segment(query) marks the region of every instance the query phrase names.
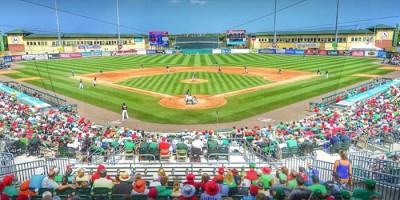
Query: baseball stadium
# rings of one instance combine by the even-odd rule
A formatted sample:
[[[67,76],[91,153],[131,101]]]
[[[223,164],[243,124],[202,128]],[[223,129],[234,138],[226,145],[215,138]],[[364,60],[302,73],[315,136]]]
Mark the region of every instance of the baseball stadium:
[[[204,17],[223,2],[230,8],[229,1],[189,0],[175,0],[139,1],[119,0],[94,3],[90,1],[73,4],[65,0],[43,1],[19,0],[12,8],[23,8],[28,11],[20,16],[8,10],[0,16],[15,17],[13,24],[0,25],[1,58],[0,63],[0,199],[120,200],[139,199],[198,199],[202,200],[243,199],[277,199],[281,200],[324,199],[400,199],[400,66],[399,17],[372,8],[379,1],[372,1],[360,7],[375,13],[372,17],[365,14],[355,16],[354,2],[335,0],[317,3],[306,0],[270,1],[248,0],[267,7],[268,13],[260,8],[232,17],[235,22],[225,19]],[[312,19],[300,22],[288,17],[288,12],[300,17],[300,10],[311,7],[331,7],[327,19]],[[165,19],[155,20],[161,13],[155,12],[153,18],[140,19],[141,10],[150,6],[155,10],[169,8],[174,14],[175,24],[168,23],[170,13],[162,13]],[[89,6],[106,9],[108,14],[103,16],[82,9]],[[192,19],[204,32],[184,24]],[[54,22],[39,19],[51,17]],[[219,10],[218,16],[229,14]],[[136,22],[128,22],[126,18],[134,18]],[[310,16],[320,11],[310,11]],[[391,4],[396,0],[384,0]],[[180,9],[194,12],[189,14]]]

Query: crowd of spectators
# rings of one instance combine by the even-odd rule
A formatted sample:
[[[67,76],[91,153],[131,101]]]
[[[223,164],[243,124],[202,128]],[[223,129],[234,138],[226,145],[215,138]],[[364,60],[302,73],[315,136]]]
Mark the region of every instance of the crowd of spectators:
[[[388,63],[391,64],[396,65],[400,65],[400,54],[398,53],[394,54],[391,58],[388,59]],[[385,58],[383,61],[383,62],[385,65],[387,61],[386,60]]]
[[[236,146],[227,139],[227,137],[244,138],[253,144],[254,148],[261,148],[268,152],[273,148],[289,148],[309,144],[315,144],[322,143],[326,149],[340,141],[344,142],[354,140],[363,135],[374,138],[373,142],[381,142],[377,136],[389,133],[397,133],[399,129],[399,112],[397,96],[399,91],[393,87],[378,96],[354,104],[345,109],[319,108],[314,109],[315,115],[301,120],[283,123],[274,126],[235,128],[230,132],[222,134],[212,131],[190,132],[186,131],[179,133],[179,137],[168,140],[166,135],[154,134],[149,134],[142,130],[114,127],[108,127],[102,130],[88,120],[75,114],[61,112],[53,109],[41,110],[20,102],[14,97],[0,91],[0,128],[1,136],[23,143],[32,148],[36,148],[40,145],[51,147],[52,145],[69,147],[85,153],[90,148],[100,151],[107,152],[111,147],[122,146],[126,148],[137,148],[144,142],[148,142],[150,148],[157,146],[160,150],[167,149],[173,152],[180,149],[186,149],[197,148],[202,150],[210,139],[218,141],[218,145]],[[262,195],[271,196],[277,199],[298,199],[292,195],[315,195],[329,198],[332,194],[329,185],[325,185],[326,191],[321,187],[319,192],[316,188],[309,189],[303,185],[310,182],[317,184],[321,182],[317,174],[309,174],[303,169],[291,172],[284,169],[278,170],[275,176],[270,175],[271,170],[267,167],[257,171],[250,164],[250,171],[239,173],[237,169],[221,169],[220,173],[210,181],[210,176],[204,173],[202,177],[202,182],[190,184],[175,181],[173,186],[170,190],[167,185],[170,180],[168,176],[156,176],[153,182],[148,185],[144,182],[137,182],[140,178],[140,174],[135,175],[130,194],[146,194],[156,199],[158,195],[164,195],[186,199],[195,199],[190,196],[200,194],[206,199],[218,199],[236,194],[244,195],[246,199],[263,199]],[[59,190],[80,187],[105,187],[113,189],[127,178],[133,180],[130,173],[126,173],[117,178],[107,177],[107,171],[100,166],[99,171],[90,176],[84,169],[79,169],[77,175],[72,179],[62,179],[58,182],[53,180],[58,172],[54,169],[50,170],[47,177],[43,179],[40,186],[34,188],[48,187]],[[30,184],[24,182],[18,190],[12,187],[13,177],[6,176],[3,180],[5,187],[3,193],[13,196],[20,194],[33,195]],[[343,188],[343,176],[335,172],[332,180],[323,180],[327,183],[337,184],[342,198],[346,198]],[[375,183],[371,180],[366,180],[366,190],[371,191]],[[354,191],[354,195],[367,193],[361,189]],[[194,180],[193,174],[188,174],[187,181]],[[135,139],[142,143],[134,143]],[[242,188],[248,189],[243,192]]]
[[[212,200],[230,199],[235,196],[240,196],[242,200],[291,199],[295,200],[306,199],[350,199],[351,195],[346,189],[347,182],[342,180],[339,170],[333,173],[331,180],[320,180],[318,170],[301,167],[297,170],[293,170],[289,171],[287,167],[279,168],[273,175],[272,170],[268,165],[261,168],[256,168],[254,163],[250,162],[247,170],[243,167],[239,170],[235,168],[231,169],[220,167],[218,169],[218,173],[211,177],[208,173],[203,173],[199,179],[192,173],[187,173],[183,180],[179,177],[170,176],[161,168],[158,172],[154,174],[151,182],[143,179],[140,173],[134,174],[128,170],[114,177],[107,176],[107,170],[104,165],[99,165],[96,172],[92,174],[82,168],[78,169],[76,175],[72,174],[72,170],[68,167],[63,176],[58,175],[60,170],[56,167],[51,168],[47,175],[44,175],[43,171],[38,170],[30,179],[21,184],[19,188],[12,185],[14,178],[12,174],[5,176],[0,184],[1,199],[6,200],[10,197],[15,197],[20,200],[29,198],[37,195],[37,191],[43,189],[49,189],[42,193],[43,199],[58,199],[62,198],[78,200],[83,196],[79,195],[74,196],[70,193],[63,192],[65,189],[71,191],[78,188],[87,188],[93,191],[99,188],[105,188],[112,192],[112,195],[125,195],[124,199],[132,199],[132,195],[147,196],[147,199],[158,199],[164,197],[175,199],[185,200],[190,199]],[[374,191],[376,182],[370,179],[366,179],[364,187],[355,189],[352,195],[354,198],[369,199],[372,195],[378,200],[381,195]],[[108,194],[100,196],[96,199],[104,199]]]

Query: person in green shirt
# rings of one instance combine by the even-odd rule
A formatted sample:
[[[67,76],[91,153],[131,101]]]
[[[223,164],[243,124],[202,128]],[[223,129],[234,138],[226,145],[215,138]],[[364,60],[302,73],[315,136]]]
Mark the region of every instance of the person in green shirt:
[[[293,189],[297,187],[297,183],[296,179],[298,175],[296,171],[294,170],[292,170],[291,173],[291,177],[292,179],[287,182],[287,186]]]
[[[11,175],[7,175],[3,178],[3,182],[6,186],[3,191],[3,192],[1,193],[6,194],[10,197],[14,197],[18,196],[19,192],[18,191],[15,187],[12,186],[13,178],[14,180],[14,176],[12,173]]]
[[[162,177],[160,181],[161,185],[162,186],[156,186],[156,188],[158,192],[158,196],[171,196],[172,192],[172,190],[167,188],[168,178],[166,177]]]
[[[124,145],[126,149],[135,149],[135,144],[133,142],[129,141],[125,141],[125,144]]]
[[[288,148],[297,147],[298,145],[296,140],[294,137],[290,139],[287,141],[287,144]]]
[[[270,186],[274,184],[274,177],[271,173],[271,169],[268,167],[263,167],[262,169],[262,173],[263,173],[259,179],[261,181],[264,183],[264,188],[269,190]]]
[[[183,140],[179,141],[181,142],[178,142],[177,146],[177,150],[188,150],[188,146],[185,144]]]
[[[313,185],[312,185],[308,187],[314,191],[317,190],[317,189],[321,191],[322,195],[323,195],[327,194],[327,190],[325,186],[321,184],[319,184],[319,179],[318,175],[315,175],[315,174],[311,176],[311,180],[312,178]]]
[[[363,200],[369,200],[372,195],[376,196],[376,197],[380,198],[381,196],[380,194],[374,191],[375,187],[376,184],[374,180],[370,179],[365,179],[364,184],[365,182],[365,187],[363,188],[357,188],[353,191],[353,195],[352,198],[357,198]]]
[[[29,143],[29,140],[26,136],[26,134],[22,134],[22,137],[20,138],[19,139],[20,142],[25,144],[27,147]]]

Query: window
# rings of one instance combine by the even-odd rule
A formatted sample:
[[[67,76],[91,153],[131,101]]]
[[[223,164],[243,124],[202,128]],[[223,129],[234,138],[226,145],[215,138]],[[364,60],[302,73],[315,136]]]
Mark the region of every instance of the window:
[[[129,40],[129,44],[133,43],[132,42],[132,40]]]
[[[365,42],[367,40],[366,37],[363,37],[363,41]]]
[[[29,45],[29,42],[26,42],[26,45]]]
[[[351,40],[352,42],[355,41],[353,36],[352,38],[351,36]]]
[[[343,38],[343,42],[346,42],[346,38]]]
[[[331,42],[331,38],[328,38],[328,42]]]
[[[339,38],[339,42],[342,42],[342,38]]]
[[[33,45],[36,45],[36,42],[33,42]]]
[[[358,41],[362,41],[360,36],[358,39]]]

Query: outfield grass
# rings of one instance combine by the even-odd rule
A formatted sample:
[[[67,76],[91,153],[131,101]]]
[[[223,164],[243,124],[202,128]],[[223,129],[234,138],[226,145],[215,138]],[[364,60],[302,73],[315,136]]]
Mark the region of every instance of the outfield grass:
[[[247,76],[231,74],[211,72],[202,72],[196,73],[196,79],[205,79],[209,82],[196,84],[190,83],[182,83],[181,80],[189,79],[190,80],[193,75],[193,72],[182,72],[180,73],[175,73],[160,75],[148,76],[137,78],[133,78],[119,83],[119,84],[130,87],[142,89],[159,93],[167,94],[172,95],[181,95],[189,89],[192,94],[205,94],[214,95],[233,91],[267,84],[271,82],[261,77]]]
[[[391,72],[390,70],[380,70],[378,65],[372,63],[379,60],[372,58],[365,58],[322,56],[309,56],[305,59],[300,56],[247,54],[212,54],[210,55],[152,55],[117,57],[88,58],[63,60],[51,60],[19,63],[27,67],[17,69],[22,73],[10,74],[6,75],[13,78],[39,77],[43,80],[32,80],[26,82],[43,88],[51,93],[54,91],[79,100],[96,105],[115,112],[120,112],[120,104],[125,101],[129,107],[129,115],[144,121],[160,123],[189,124],[215,123],[215,111],[219,111],[219,122],[228,122],[237,121],[287,105],[348,86],[367,79],[366,77],[350,76],[354,74],[383,74]],[[88,85],[83,91],[78,89],[78,81],[69,77],[73,68],[76,75],[99,72],[101,68],[106,74],[107,71],[137,68],[144,63],[145,68],[154,67],[163,67],[167,65],[175,67],[194,66],[211,66],[217,62],[222,66],[239,66],[277,68],[313,72],[319,67],[324,71],[329,70],[329,79],[319,77],[244,94],[228,98],[228,104],[218,108],[205,110],[178,110],[166,108],[158,104],[159,98],[119,90],[99,85],[95,88]],[[207,93],[214,94],[220,92],[211,87]],[[182,93],[180,91],[172,91],[165,91],[170,94]],[[167,87],[164,82],[160,82],[161,87]],[[153,87],[152,91],[162,91]],[[130,84],[128,80],[122,84]],[[139,83],[132,82],[132,86]],[[148,87],[146,84],[140,87]]]

